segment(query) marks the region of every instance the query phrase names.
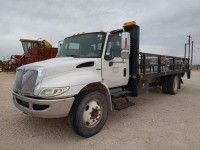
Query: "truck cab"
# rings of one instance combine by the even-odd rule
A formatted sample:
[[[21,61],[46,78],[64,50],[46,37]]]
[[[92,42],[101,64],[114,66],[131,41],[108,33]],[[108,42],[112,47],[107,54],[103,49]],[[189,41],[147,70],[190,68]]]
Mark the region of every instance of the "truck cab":
[[[69,121],[75,132],[80,135],[86,137],[92,136],[99,132],[103,127],[106,121],[109,111],[115,109],[120,110],[134,104],[127,100],[127,95],[135,96],[147,92],[150,83],[145,78],[141,80],[139,65],[139,40],[139,26],[137,26],[135,22],[129,22],[124,24],[124,29],[115,30],[107,32],[99,31],[101,32],[84,33],[78,34],[65,38],[55,58],[26,65],[19,67],[16,72],[16,79],[13,90],[13,101],[16,107],[25,113],[38,117],[49,118],[69,117]],[[114,100],[125,96],[126,102],[124,105],[117,106]],[[179,83],[179,77],[178,81],[175,91],[178,87]],[[157,82],[161,83],[161,79]]]

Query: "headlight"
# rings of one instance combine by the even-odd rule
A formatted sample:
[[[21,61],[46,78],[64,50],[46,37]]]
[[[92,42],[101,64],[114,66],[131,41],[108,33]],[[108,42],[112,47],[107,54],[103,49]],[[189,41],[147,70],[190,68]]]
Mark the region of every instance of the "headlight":
[[[44,97],[51,97],[56,96],[62,94],[70,89],[68,88],[70,87],[66,87],[62,88],[46,88],[41,91],[39,95],[39,96]]]

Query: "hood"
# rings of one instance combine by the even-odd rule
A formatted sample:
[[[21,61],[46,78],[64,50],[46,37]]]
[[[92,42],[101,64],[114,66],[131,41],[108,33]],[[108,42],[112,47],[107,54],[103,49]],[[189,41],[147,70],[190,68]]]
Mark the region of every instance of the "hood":
[[[70,71],[74,70],[78,68],[92,67],[96,66],[95,62],[98,60],[100,60],[100,58],[82,58],[64,57],[59,57],[61,58],[56,58],[50,59],[43,61],[33,63],[23,66],[23,68],[25,67],[26,69],[33,68],[42,67],[46,68],[46,74],[45,76],[53,75],[56,74]]]

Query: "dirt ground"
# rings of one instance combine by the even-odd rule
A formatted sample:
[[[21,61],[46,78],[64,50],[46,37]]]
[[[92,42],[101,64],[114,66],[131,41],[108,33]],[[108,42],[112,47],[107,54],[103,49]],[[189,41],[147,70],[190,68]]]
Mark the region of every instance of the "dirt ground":
[[[192,71],[192,79],[189,80],[184,77],[184,83],[179,91],[177,95],[169,95],[161,93],[161,89],[159,88],[151,89],[148,94],[131,99],[137,104],[121,111],[112,111],[103,129],[96,135],[90,138],[82,138],[74,133],[67,123],[66,118],[56,119],[47,119],[35,118],[24,114],[15,107],[12,101],[12,97],[11,93],[15,75],[14,73],[6,73],[0,72],[0,150],[11,149],[28,150],[37,150],[54,149],[58,150],[65,149],[81,149],[85,150],[94,149],[101,149],[105,150],[116,149],[125,150],[129,149],[140,150],[200,150],[200,72],[196,71]]]

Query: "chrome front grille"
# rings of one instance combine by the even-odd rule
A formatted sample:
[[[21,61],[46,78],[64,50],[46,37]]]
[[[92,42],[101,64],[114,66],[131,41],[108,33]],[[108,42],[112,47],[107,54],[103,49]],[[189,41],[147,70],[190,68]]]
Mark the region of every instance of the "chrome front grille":
[[[32,93],[34,92],[35,84],[37,79],[38,73],[36,70],[29,70],[25,71],[21,70],[17,70],[16,74],[16,78],[15,89],[16,90],[21,93],[33,94]]]
[[[16,75],[15,88],[16,89],[21,90],[22,88],[22,70],[17,70]]]

